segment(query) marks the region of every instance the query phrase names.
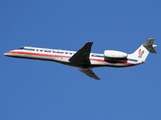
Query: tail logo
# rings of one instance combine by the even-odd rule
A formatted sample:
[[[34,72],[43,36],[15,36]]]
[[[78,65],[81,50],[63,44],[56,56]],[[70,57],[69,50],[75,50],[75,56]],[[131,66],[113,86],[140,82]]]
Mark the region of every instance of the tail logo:
[[[142,58],[143,53],[144,55],[144,49],[141,53],[141,49],[140,48],[138,52],[139,56],[137,57]]]

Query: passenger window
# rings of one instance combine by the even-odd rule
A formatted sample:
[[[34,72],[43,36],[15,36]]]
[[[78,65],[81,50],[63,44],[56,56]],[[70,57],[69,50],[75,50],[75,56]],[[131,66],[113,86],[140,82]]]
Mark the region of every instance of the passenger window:
[[[40,52],[43,52],[43,50],[40,50]]]
[[[44,50],[44,52],[50,52],[52,51]]]
[[[55,51],[52,52],[55,53]]]
[[[94,55],[94,57],[98,57],[98,55]]]
[[[39,51],[37,48],[36,51]]]

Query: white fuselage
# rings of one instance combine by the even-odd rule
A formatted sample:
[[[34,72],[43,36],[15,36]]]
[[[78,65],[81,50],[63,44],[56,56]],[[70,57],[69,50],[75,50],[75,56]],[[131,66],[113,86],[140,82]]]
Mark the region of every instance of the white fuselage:
[[[74,66],[84,66],[84,65],[77,63],[72,63],[68,60],[77,52],[75,51],[71,51],[55,49],[40,48],[32,47],[23,47],[23,48],[15,50],[10,51],[4,54],[5,56],[21,58],[32,59],[41,60],[52,61],[60,63],[67,65]],[[90,64],[86,64],[85,66],[92,68],[97,67],[101,67],[105,66],[112,67],[125,67],[137,65],[142,63],[143,62],[138,59],[140,58],[131,59],[128,57],[125,59],[112,59],[104,57],[104,54],[90,53],[89,60],[90,58]]]

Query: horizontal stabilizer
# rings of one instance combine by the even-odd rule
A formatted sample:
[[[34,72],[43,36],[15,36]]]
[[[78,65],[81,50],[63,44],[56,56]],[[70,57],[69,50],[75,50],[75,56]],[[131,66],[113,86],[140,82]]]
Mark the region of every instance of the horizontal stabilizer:
[[[151,48],[150,53],[156,53],[155,49],[153,48]]]
[[[154,39],[155,38],[150,38],[142,45],[147,49],[148,49],[150,53],[156,53],[156,52],[154,48],[155,47],[158,45],[153,45]]]

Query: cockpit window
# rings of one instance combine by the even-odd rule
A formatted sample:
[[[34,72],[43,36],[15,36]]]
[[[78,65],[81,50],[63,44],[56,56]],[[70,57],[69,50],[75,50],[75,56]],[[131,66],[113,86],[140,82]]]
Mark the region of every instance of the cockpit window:
[[[24,47],[19,48],[23,50],[24,50]]]

